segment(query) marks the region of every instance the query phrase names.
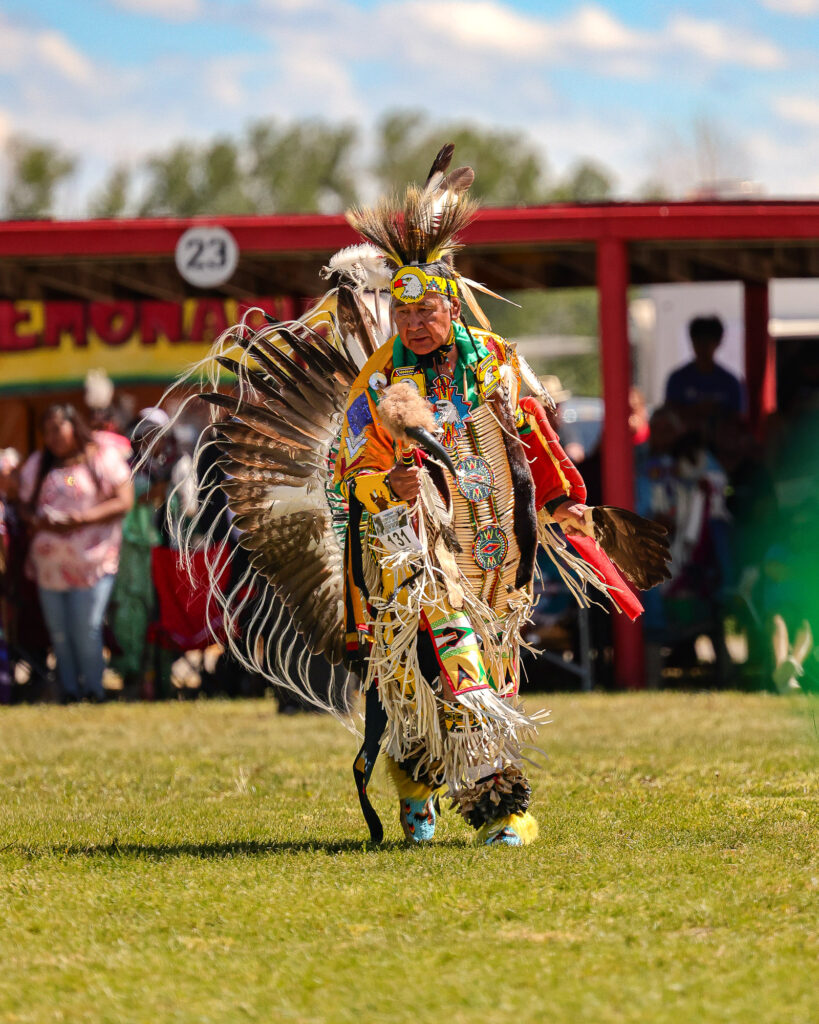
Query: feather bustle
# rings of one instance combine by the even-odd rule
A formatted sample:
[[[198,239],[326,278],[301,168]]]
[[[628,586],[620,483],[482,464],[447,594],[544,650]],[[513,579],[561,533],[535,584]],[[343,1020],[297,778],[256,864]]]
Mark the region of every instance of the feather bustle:
[[[231,416],[252,427],[271,440],[303,450],[310,450],[315,444],[299,430],[291,429],[267,409],[233,397],[213,392],[215,393],[202,393],[197,397],[225,411]]]
[[[358,341],[367,359],[374,354],[377,347],[374,335],[372,317],[362,304],[353,290],[343,286],[338,289],[337,306],[337,314],[342,337],[353,335]]]

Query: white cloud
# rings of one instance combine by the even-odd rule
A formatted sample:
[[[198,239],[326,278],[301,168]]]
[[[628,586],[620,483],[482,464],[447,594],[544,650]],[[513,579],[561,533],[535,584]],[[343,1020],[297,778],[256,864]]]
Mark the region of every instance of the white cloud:
[[[657,45],[650,35],[632,30],[596,4],[585,4],[564,19],[552,21],[542,17],[525,16],[494,0],[396,0],[378,7],[376,19],[380,37],[389,45],[400,39],[401,45],[417,57],[438,61],[448,52],[450,61],[457,62],[459,55],[481,54],[501,61],[515,59],[538,62],[555,61],[566,64],[592,56],[605,57],[632,56],[656,49]],[[422,25],[429,31],[419,32],[407,31],[407,26]]]
[[[176,22],[190,21],[202,13],[202,5],[201,0],[113,0],[115,6],[129,12]]]
[[[633,30],[618,21],[605,9],[596,5],[587,4],[579,8],[577,12],[556,26],[554,34],[557,43],[593,52],[605,53],[630,51],[637,52],[655,48],[650,34]]]
[[[717,65],[728,64],[769,71],[786,65],[786,54],[766,38],[742,31],[719,21],[698,19],[682,14],[674,15],[664,27],[655,31],[633,29],[599,4],[585,3],[565,18],[552,20],[541,16],[523,16],[497,0],[395,0],[377,7],[373,23],[379,27],[379,38],[392,47],[398,39],[407,54],[425,62],[441,61],[449,47],[451,61],[456,62],[459,54],[481,54],[499,61],[516,59],[529,62],[574,65],[594,61],[594,72],[625,77],[640,77],[661,71],[666,61],[675,57],[691,57]],[[412,32],[415,25],[423,25],[428,31]]]
[[[819,14],[819,0],[762,0],[763,6],[773,11],[780,13],[791,14],[797,16],[808,16]]]
[[[502,83],[510,74],[519,76],[522,64],[546,74],[556,67],[590,68],[598,75],[636,79],[662,74],[671,61],[694,61],[717,68],[725,64],[771,71],[785,64],[785,55],[766,38],[741,31],[715,20],[701,20],[678,15],[656,30],[633,28],[599,3],[583,2],[564,17],[521,14],[502,0],[382,0],[365,11],[348,0],[252,0],[236,12],[237,20],[270,40],[279,54],[287,55],[292,47],[312,51],[314,64],[325,58],[360,67],[389,62],[399,78],[411,64],[441,79],[447,70],[464,75],[459,63],[467,61],[471,78],[488,75]],[[427,80],[415,86],[416,94],[433,92]]]
[[[815,133],[809,138],[788,142],[771,133],[759,132],[751,135],[745,142],[753,160],[757,179],[766,185],[768,193],[775,197],[785,196],[816,197],[819,193],[819,134]]]
[[[323,52],[319,59],[306,39],[301,46],[289,46],[276,63],[275,74],[271,75],[265,87],[253,95],[253,106],[247,115],[257,118],[275,116],[286,119],[308,116],[317,116],[330,121],[338,119],[365,120],[372,109],[358,91],[344,63]]]
[[[248,98],[243,82],[243,74],[247,71],[248,61],[242,56],[231,55],[226,57],[214,58],[203,65],[203,72],[206,68],[207,78],[203,83],[216,103],[227,109],[239,110]]]
[[[803,95],[791,95],[778,97],[773,104],[774,111],[784,119],[798,124],[810,126],[819,127],[819,100],[813,96]]]
[[[0,74],[36,74],[39,69],[74,83],[87,83],[93,79],[93,64],[60,33],[52,30],[33,29],[19,25],[12,19],[0,12]]]
[[[87,83],[93,79],[93,67],[90,61],[72,46],[60,33],[53,31],[49,31],[36,34],[36,48],[42,58],[68,79],[77,83]]]
[[[707,21],[680,14],[672,18],[666,33],[667,46],[671,49],[678,47],[688,50],[696,56],[718,63],[733,64],[765,70],[770,70],[786,66],[786,56],[780,48],[763,38],[753,36],[728,25],[715,21]]]
[[[502,5],[490,1],[456,0],[440,3],[435,0],[405,0],[401,3],[384,5],[380,15],[388,32],[401,26],[424,26],[424,31],[417,34],[423,43],[424,38],[444,36],[465,50],[494,51],[499,55],[528,56],[539,53],[548,41],[546,28],[539,20],[522,16]]]

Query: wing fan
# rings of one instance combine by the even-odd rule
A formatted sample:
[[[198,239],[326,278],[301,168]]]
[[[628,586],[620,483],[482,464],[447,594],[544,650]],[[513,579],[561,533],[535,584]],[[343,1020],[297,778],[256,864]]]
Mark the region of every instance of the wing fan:
[[[647,590],[669,578],[670,553],[666,528],[657,522],[645,518],[631,511],[613,506],[594,506],[591,511],[594,539],[628,580],[642,590]]]

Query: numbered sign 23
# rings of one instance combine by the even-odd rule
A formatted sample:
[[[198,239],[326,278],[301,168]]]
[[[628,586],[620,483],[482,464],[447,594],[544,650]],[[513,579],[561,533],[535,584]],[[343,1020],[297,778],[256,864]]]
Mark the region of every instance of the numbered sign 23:
[[[238,263],[239,251],[236,241],[230,232],[219,226],[197,226],[189,229],[181,235],[176,245],[175,256],[176,266],[180,274],[188,283],[201,288],[215,287],[228,281],[235,271]]]

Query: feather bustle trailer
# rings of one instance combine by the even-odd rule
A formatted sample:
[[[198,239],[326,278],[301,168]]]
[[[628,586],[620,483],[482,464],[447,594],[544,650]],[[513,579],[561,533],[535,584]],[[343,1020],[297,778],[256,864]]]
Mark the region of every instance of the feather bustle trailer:
[[[386,340],[359,296],[361,283],[336,270],[332,289],[302,321],[281,322],[265,314],[266,325],[252,330],[246,320],[219,338],[199,368],[198,395],[210,405],[212,428],[201,436],[195,455],[202,497],[218,487],[226,497],[240,546],[247,552],[249,568],[226,595],[212,591],[211,600],[220,604],[228,641],[240,663],[334,712],[345,704],[339,696],[346,685],[347,671],[339,671],[329,694],[317,693],[310,683],[312,655],[339,667],[346,660],[343,537],[347,514],[342,498],[331,491],[332,467],[349,390],[362,362]],[[190,558],[198,526],[196,519],[178,539],[181,555]],[[210,528],[206,545],[228,534],[224,517]]]

